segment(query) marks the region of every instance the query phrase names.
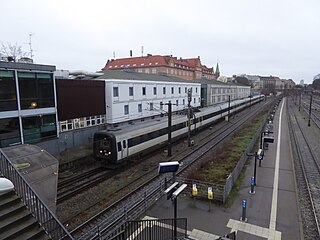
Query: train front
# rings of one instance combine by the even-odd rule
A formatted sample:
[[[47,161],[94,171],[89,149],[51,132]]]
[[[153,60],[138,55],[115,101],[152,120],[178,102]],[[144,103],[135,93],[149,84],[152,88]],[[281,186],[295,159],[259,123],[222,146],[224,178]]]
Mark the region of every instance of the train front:
[[[116,141],[115,137],[112,133],[104,132],[97,132],[94,134],[93,145],[93,152],[94,158],[98,160],[102,160],[109,163],[115,163],[117,162]]]

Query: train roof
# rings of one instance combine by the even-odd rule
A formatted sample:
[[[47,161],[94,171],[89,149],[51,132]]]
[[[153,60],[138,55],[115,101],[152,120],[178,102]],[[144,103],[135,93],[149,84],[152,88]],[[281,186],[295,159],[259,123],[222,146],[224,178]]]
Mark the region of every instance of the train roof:
[[[162,117],[158,115],[153,119],[146,119],[143,121],[139,121],[139,119],[133,122],[109,129],[101,131],[99,132],[107,132],[111,134],[112,133],[117,136],[126,135],[130,132],[130,133],[134,133],[135,131],[140,132],[143,128],[143,132],[148,132],[155,129],[156,125],[159,129],[168,126],[168,119],[166,115]],[[228,102],[212,106],[201,108],[200,108],[198,112],[194,112],[196,116],[197,117],[205,115],[212,112],[218,111],[224,108],[228,107]],[[176,112],[172,114],[172,124],[175,124],[176,122],[187,121],[187,115],[183,113],[179,114],[180,113]],[[239,100],[231,101],[231,106],[235,105],[247,100],[248,99],[241,99]]]

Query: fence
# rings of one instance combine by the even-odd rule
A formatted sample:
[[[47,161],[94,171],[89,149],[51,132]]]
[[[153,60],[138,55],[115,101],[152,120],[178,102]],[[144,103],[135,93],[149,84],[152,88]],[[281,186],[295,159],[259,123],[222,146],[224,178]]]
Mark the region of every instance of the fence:
[[[39,197],[33,190],[30,185],[26,182],[21,174],[15,169],[2,150],[0,148],[0,171],[2,175],[10,180],[14,184],[16,193],[20,198],[45,231],[53,240],[57,240],[61,239],[66,240],[73,239],[73,238],[63,225],[59,221],[53,213]]]

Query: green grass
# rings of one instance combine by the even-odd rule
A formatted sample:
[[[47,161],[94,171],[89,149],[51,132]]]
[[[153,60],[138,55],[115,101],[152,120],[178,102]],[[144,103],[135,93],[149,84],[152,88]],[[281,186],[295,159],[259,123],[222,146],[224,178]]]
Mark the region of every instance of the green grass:
[[[216,152],[212,157],[209,162],[203,164],[197,172],[197,176],[191,176],[194,178],[199,180],[213,183],[224,184],[227,176],[232,172],[236,165],[239,159],[240,159],[258,128],[265,118],[263,114],[254,119],[235,134],[229,142],[223,144],[223,146],[219,149]]]

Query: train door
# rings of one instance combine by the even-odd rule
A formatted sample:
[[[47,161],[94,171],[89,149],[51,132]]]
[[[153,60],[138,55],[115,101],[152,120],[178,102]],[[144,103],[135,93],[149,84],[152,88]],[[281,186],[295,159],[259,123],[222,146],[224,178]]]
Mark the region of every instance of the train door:
[[[127,140],[122,140],[117,143],[118,145],[118,159],[123,159],[127,157],[128,155],[128,151]]]

